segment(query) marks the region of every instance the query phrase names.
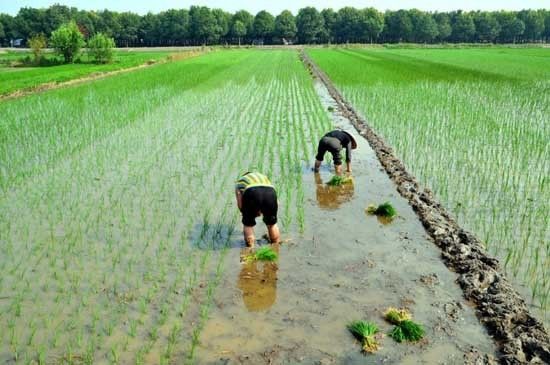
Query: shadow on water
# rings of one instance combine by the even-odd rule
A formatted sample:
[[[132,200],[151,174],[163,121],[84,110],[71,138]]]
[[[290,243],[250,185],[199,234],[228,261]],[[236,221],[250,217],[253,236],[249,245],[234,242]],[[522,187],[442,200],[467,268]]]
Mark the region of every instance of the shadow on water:
[[[330,186],[323,182],[321,177],[319,173],[315,174],[316,192],[316,196],[317,202],[320,208],[326,210],[335,210],[339,208],[344,203],[351,201],[354,195],[354,186],[353,182],[348,184],[344,184],[340,186]]]
[[[202,221],[202,222],[195,224],[188,237],[190,243],[192,247],[202,250],[211,250],[215,251],[227,248],[242,248],[244,244],[241,233],[234,225],[221,222],[208,222]]]
[[[237,287],[241,290],[243,302],[249,312],[255,312],[267,310],[275,303],[277,295],[277,276],[278,266],[277,262],[263,262],[254,260],[250,261],[245,258],[249,255],[254,253],[254,249],[246,248],[241,251],[241,269],[238,278]],[[274,250],[279,254],[279,245],[272,245]]]

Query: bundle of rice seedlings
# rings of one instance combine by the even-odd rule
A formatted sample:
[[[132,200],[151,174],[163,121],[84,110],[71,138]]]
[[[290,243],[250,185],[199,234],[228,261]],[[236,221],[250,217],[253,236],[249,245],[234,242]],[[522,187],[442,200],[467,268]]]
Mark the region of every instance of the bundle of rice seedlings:
[[[348,176],[343,176],[335,175],[326,183],[330,186],[338,186],[346,184],[349,184],[353,182],[353,180],[352,178]]]
[[[353,321],[347,325],[348,330],[352,333],[354,337],[362,343],[362,350],[366,353],[372,353],[376,352],[379,348],[379,344],[378,344],[374,335],[379,332],[378,328],[375,324],[371,322],[359,321]]]
[[[277,254],[271,247],[265,246],[260,248],[255,252],[250,254],[245,257],[245,261],[248,262],[257,261],[255,260],[264,261],[275,261],[279,258]]]
[[[412,321],[412,316],[410,312],[403,308],[399,309],[391,307],[386,310],[383,317],[389,322],[395,325],[394,329],[389,334],[394,340],[400,343],[406,340],[406,341],[415,342],[421,340],[424,336],[424,330],[421,325]]]
[[[366,209],[367,213],[372,214],[379,216],[391,218],[393,218],[397,213],[395,209],[390,202],[385,202],[377,206],[373,204],[370,204]]]
[[[384,316],[384,318],[389,322],[396,325],[405,320],[409,320],[413,318],[410,312],[403,308],[397,309],[399,308],[390,307],[385,311]]]
[[[411,320],[404,320],[397,325],[389,334],[394,340],[400,343],[404,340],[415,342],[421,340],[424,336],[424,330],[421,325],[416,323]]]

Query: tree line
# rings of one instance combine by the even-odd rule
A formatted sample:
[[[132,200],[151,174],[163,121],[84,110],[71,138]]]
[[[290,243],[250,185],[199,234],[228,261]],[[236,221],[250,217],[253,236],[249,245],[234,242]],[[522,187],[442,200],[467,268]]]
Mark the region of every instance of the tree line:
[[[220,9],[213,9],[203,6],[192,6],[188,9],[170,9],[157,14],[149,13],[142,15],[130,12],[88,11],[56,4],[47,8],[22,7],[16,16],[0,13],[0,45],[9,46],[11,40],[21,39],[25,45],[33,36],[43,34],[48,37],[63,24],[74,21],[86,40],[99,32],[113,38],[117,46],[178,46],[224,44],[284,44],[293,43],[306,44],[329,43],[395,43],[400,42],[433,43],[445,42],[504,43],[549,42],[550,38],[550,10],[494,11],[476,11],[426,12],[416,9],[381,12],[373,8],[358,9],[351,7],[344,7],[337,11],[326,9],[319,11],[313,7],[301,8],[296,15],[286,10],[275,16],[266,11],[261,11],[254,15],[245,10],[230,13]]]

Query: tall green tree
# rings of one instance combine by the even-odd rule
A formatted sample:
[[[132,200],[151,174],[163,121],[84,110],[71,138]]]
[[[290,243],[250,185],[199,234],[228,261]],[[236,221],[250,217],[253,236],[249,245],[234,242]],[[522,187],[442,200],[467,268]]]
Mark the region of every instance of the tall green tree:
[[[534,10],[523,10],[518,13],[518,17],[525,25],[525,29],[523,35],[524,40],[528,41],[533,42],[541,40],[543,33],[545,29],[545,20],[543,12]]]
[[[169,9],[169,10],[162,12],[158,15],[158,30],[151,35],[152,37],[156,37],[157,41],[161,43],[161,45],[183,45],[187,40],[191,38],[191,21],[189,11],[185,9]],[[155,29],[156,19],[149,17],[148,21],[150,24],[151,29]]]
[[[229,33],[230,24],[231,20],[231,14],[228,13],[221,9],[212,9],[212,13],[215,19],[216,24],[215,29],[214,38],[215,42],[220,42],[220,40],[225,40]]]
[[[240,20],[236,20],[233,24],[231,29],[231,33],[233,37],[237,38],[239,47],[241,44],[241,40],[247,33],[247,29],[245,24],[241,21]]]
[[[189,11],[190,17],[190,25],[191,35],[194,40],[196,44],[201,44],[205,45],[211,42],[215,38],[216,34],[216,19],[208,7],[204,6],[191,6]]]
[[[63,56],[66,63],[72,63],[85,43],[84,38],[75,22],[71,20],[71,22],[63,25],[53,32],[51,36],[50,43],[57,53]]]
[[[287,41],[294,41],[297,31],[296,20],[292,13],[288,10],[283,10],[275,19],[275,28],[274,35],[277,39],[281,40],[285,39]]]
[[[497,14],[497,19],[501,27],[501,30],[498,37],[499,40],[504,43],[515,43],[518,39],[523,33],[525,29],[525,24],[518,18],[515,12],[506,11],[502,11]]]
[[[343,43],[352,42],[357,42],[360,36],[361,29],[360,28],[361,19],[361,15],[359,10],[353,7],[343,7],[337,12],[337,16],[335,26],[335,33],[337,41]]]
[[[70,22],[72,20],[76,20],[75,18],[78,11],[76,8],[70,8],[64,5],[54,4],[44,10],[44,20],[43,29],[46,34],[51,34],[54,30],[58,28],[63,24]]]
[[[432,16],[436,22],[438,30],[438,34],[436,40],[440,42],[444,42],[448,40],[448,39],[452,33],[452,29],[449,15],[445,13],[436,13]]]
[[[104,10],[97,13],[97,18],[98,20],[95,25],[95,30],[104,34],[108,36],[113,37],[121,32],[121,26],[119,20],[119,14],[108,10]]]
[[[424,12],[419,12],[414,22],[415,41],[422,43],[431,43],[438,37],[439,33],[438,25],[434,19],[431,14]]]
[[[10,40],[14,38],[13,33],[12,35],[13,23],[13,18],[11,15],[7,14],[0,13],[0,44],[7,45],[9,45]]]
[[[129,12],[124,12],[119,14],[118,21],[120,25],[118,33],[115,33],[114,37],[119,40],[119,45],[123,45],[127,47],[133,45],[135,45],[138,38],[138,31],[140,24],[141,19],[139,15]]]
[[[45,20],[45,13],[44,9],[37,9],[28,7],[24,7],[19,10],[17,15],[15,16],[13,24],[14,26],[14,30],[13,34],[14,38],[22,38],[26,40],[35,34],[43,33],[48,34],[50,33],[44,28]]]
[[[238,35],[232,32],[232,36],[236,38],[243,39],[246,43],[252,40],[253,34],[253,30],[254,16],[246,10],[240,10],[235,13],[232,18],[232,22],[231,29],[235,29],[234,23],[239,21],[246,27],[246,31],[244,35]]]
[[[360,40],[364,42],[373,42],[377,40],[383,29],[384,25],[384,15],[374,8],[370,7],[371,8],[360,9],[359,14],[358,35]]]
[[[472,17],[469,13],[463,12],[458,12],[456,16],[452,25],[452,29],[453,28],[451,37],[453,41],[458,42],[471,42],[476,31],[475,24]]]
[[[138,37],[140,44],[147,46],[157,45],[160,40],[161,36],[160,25],[160,16],[149,12],[140,18],[140,23],[138,29]]]
[[[88,11],[80,10],[82,11],[75,11],[72,17],[78,25],[86,40],[91,35],[95,33],[95,29],[94,18],[92,13]]]
[[[543,33],[543,36],[547,42],[550,41],[550,10],[547,10],[544,12],[545,16],[545,29]]]
[[[337,19],[337,14],[332,8],[328,8],[321,11],[321,15],[324,21],[324,31],[320,41],[331,43],[335,41],[335,30]]]
[[[254,17],[253,29],[253,33],[256,38],[262,40],[267,43],[271,43],[271,39],[273,35],[275,27],[275,20],[273,16],[269,12],[265,11],[261,11]]]
[[[321,39],[325,31],[324,24],[324,20],[320,13],[313,7],[306,7],[299,10],[296,19],[298,33],[297,34],[300,43],[307,44],[318,43]]]
[[[497,20],[495,15],[490,12],[477,12],[473,15],[476,31],[475,35],[476,41],[485,42],[494,42],[496,38],[500,32],[500,25]]]
[[[385,21],[384,36],[383,34],[385,40],[391,42],[406,42],[412,40],[413,24],[411,18],[406,10],[399,10],[397,11],[390,11],[386,12]]]

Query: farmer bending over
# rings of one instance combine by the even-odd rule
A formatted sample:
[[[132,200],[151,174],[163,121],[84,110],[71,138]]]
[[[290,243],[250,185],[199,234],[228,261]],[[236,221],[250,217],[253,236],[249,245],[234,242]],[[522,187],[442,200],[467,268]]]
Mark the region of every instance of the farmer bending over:
[[[335,167],[335,171],[338,176],[342,174],[342,160],[340,152],[344,147],[346,150],[346,158],[347,172],[351,174],[351,150],[356,149],[357,145],[353,137],[347,132],[340,130],[333,130],[323,136],[319,143],[315,164],[313,171],[318,172],[326,152],[328,151],[332,154]]]
[[[280,234],[277,224],[277,215],[278,205],[276,191],[267,177],[261,173],[255,172],[247,172],[236,181],[235,192],[238,207],[242,214],[244,240],[249,247],[253,247],[255,243],[254,231],[255,221],[256,217],[263,215],[263,220],[267,227],[270,241],[273,243],[279,242]]]

